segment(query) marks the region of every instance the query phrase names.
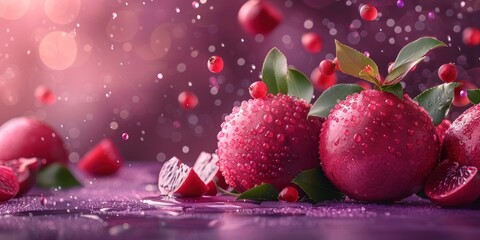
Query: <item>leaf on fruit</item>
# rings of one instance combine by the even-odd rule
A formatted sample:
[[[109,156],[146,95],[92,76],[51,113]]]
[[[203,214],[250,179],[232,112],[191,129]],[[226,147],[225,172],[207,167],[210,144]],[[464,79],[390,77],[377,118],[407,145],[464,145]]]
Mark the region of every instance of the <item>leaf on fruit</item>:
[[[348,95],[361,92],[364,89],[358,85],[354,84],[338,84],[329,88],[320,95],[311,108],[308,115],[310,116],[314,116],[327,118],[332,108],[341,101],[346,99]]]
[[[344,195],[334,187],[330,181],[326,178],[323,172],[320,168],[315,168],[308,170],[304,171],[294,178],[291,182],[297,185],[307,194],[309,198],[316,202],[328,200],[336,200],[343,199]]]
[[[435,38],[431,37],[422,37],[408,44],[401,49],[394,63],[393,64],[393,68],[392,72],[397,68],[408,62],[413,62],[423,57],[431,50],[435,48],[442,47],[446,47],[447,45],[441,41]]]
[[[37,178],[37,186],[45,188],[55,188],[59,187],[64,188],[69,188],[79,186],[81,186],[81,184],[73,175],[67,167],[62,164],[58,163],[54,163],[45,168],[38,173]]]
[[[314,90],[313,86],[308,78],[301,72],[293,68],[288,68],[287,80],[288,91],[288,95],[293,96],[294,96],[305,99],[309,104],[311,100],[313,95]]]
[[[360,52],[335,40],[336,48],[336,56],[338,60],[338,63],[342,72],[348,75],[366,80],[377,85],[380,85],[380,76],[378,71],[378,67],[374,61]],[[368,71],[364,70],[368,68]]]
[[[271,184],[262,184],[246,191],[239,196],[238,195],[237,200],[245,199],[257,201],[276,201],[278,198],[279,191]]]
[[[288,70],[287,61],[285,55],[276,48],[272,48],[269,52],[266,57],[263,64],[262,73],[262,81],[264,81],[268,88],[268,92],[274,94],[280,93],[287,94],[288,92],[288,88],[286,79]]]
[[[418,102],[420,106],[424,108],[429,114],[432,117],[434,125],[438,125],[445,118],[449,111],[454,97],[454,89],[462,84],[455,82],[453,83],[445,83],[428,89],[423,92],[413,99]]]
[[[479,104],[480,102],[480,89],[467,89],[467,94],[468,98],[472,104]]]
[[[398,83],[394,85],[390,85],[381,87],[381,90],[384,92],[388,92],[393,94],[399,98],[399,99],[403,99],[403,88],[401,84],[399,83]]]
[[[387,76],[384,81],[383,85],[392,85],[400,82],[416,65],[423,61],[425,57],[424,57],[419,58],[419,59],[407,62],[392,70]]]

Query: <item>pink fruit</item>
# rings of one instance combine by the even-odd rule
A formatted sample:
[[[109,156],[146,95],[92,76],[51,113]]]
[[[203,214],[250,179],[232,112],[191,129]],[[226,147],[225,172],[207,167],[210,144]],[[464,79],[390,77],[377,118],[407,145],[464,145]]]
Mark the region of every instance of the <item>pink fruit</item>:
[[[406,95],[401,99],[392,94],[375,90],[365,90],[360,93],[351,95],[334,107],[322,127],[319,150],[322,167],[326,175],[335,186],[350,197],[358,200],[375,202],[392,201],[400,200],[422,189],[427,177],[437,162],[440,150],[440,144],[431,118],[426,111]]]
[[[159,174],[158,186],[160,191],[162,195],[176,196],[181,197],[200,197],[208,191],[208,187],[202,180],[194,170],[181,162],[180,160],[175,157],[173,157],[163,165],[161,170]]]
[[[193,92],[185,91],[183,92],[181,92],[178,97],[178,101],[181,107],[182,107],[185,109],[191,109],[195,108],[198,104],[198,97]]]
[[[363,19],[367,21],[372,21],[376,19],[377,17],[377,11],[376,7],[370,4],[364,4],[360,9],[360,15],[362,18]]]
[[[79,168],[88,173],[95,176],[104,176],[113,174],[117,172],[123,164],[123,160],[118,150],[110,139],[104,139],[99,143],[82,158],[78,164]]]
[[[467,110],[454,121],[446,132],[443,143],[442,152],[443,159],[448,159],[451,161],[457,162],[462,165],[469,166],[474,166],[478,169],[480,166],[480,105],[475,105]]]
[[[20,117],[18,118],[14,118],[4,123],[0,128],[0,162],[13,159],[26,158],[32,158],[34,157],[46,160],[42,167],[55,162],[66,163],[68,162],[67,152],[64,147],[62,138],[49,126],[47,124],[33,118]]]
[[[289,202],[297,202],[299,197],[299,194],[296,188],[289,186],[287,186],[279,193],[278,198],[280,201]]]
[[[337,77],[335,73],[331,75],[328,75],[322,74],[319,68],[315,68],[312,72],[310,76],[310,80],[311,80],[313,85],[317,90],[322,91],[327,89],[332,86],[336,84],[337,80]]]
[[[265,98],[268,92],[268,89],[266,84],[262,81],[257,81],[253,83],[252,83],[249,88],[249,92],[252,98]]]
[[[46,105],[50,105],[55,103],[56,102],[56,98],[55,94],[46,87],[41,85],[36,88],[34,94],[38,102],[39,102]]]
[[[218,56],[213,56],[209,58],[207,62],[207,66],[210,72],[214,73],[218,73],[222,71],[224,67],[224,62],[222,58]]]
[[[10,168],[16,174],[19,185],[19,191],[16,195],[16,197],[21,196],[30,190],[34,185],[36,181],[36,177],[40,166],[40,160],[36,158],[32,158],[28,159],[24,158],[14,159],[6,161],[1,162],[0,165]]]
[[[451,162],[447,160],[439,164],[428,178],[425,187],[425,193],[431,201],[441,206],[448,207],[452,207],[465,206],[470,204],[480,197],[480,176],[476,167],[472,166],[459,166],[459,164],[455,162]]]
[[[469,98],[468,100],[467,89],[475,89],[476,87],[475,85],[467,81],[459,80],[461,81],[457,81],[463,84],[462,85],[456,88],[455,87],[454,94],[453,105],[458,107],[462,107],[468,105],[470,102]]]
[[[447,63],[449,64],[444,64],[439,68],[438,73],[439,78],[443,81],[447,83],[449,83],[455,81],[457,77],[458,73],[458,71],[456,67],[453,63]]]
[[[436,131],[438,136],[441,143],[443,143],[444,137],[445,139],[446,131],[450,128],[451,124],[451,121],[447,119],[443,119],[441,123],[437,126],[436,127]]]
[[[471,46],[475,46],[480,44],[480,29],[470,27],[463,29],[463,43],[466,45]]]
[[[282,19],[282,15],[280,11],[275,7],[268,2],[264,0],[249,0],[241,7],[238,13],[238,20],[242,28],[247,32],[253,35],[260,34],[267,34],[274,30],[280,23]]]
[[[321,37],[317,34],[312,32],[303,33],[301,41],[305,49],[311,53],[316,53],[320,52],[323,47],[323,41]]]
[[[217,153],[220,158],[219,162],[220,170],[224,176],[227,183],[238,191],[243,192],[263,183],[273,184],[278,189],[282,189],[288,185],[293,178],[303,171],[318,166],[318,136],[322,119],[313,117],[307,118],[310,107],[306,102],[295,97],[280,94],[275,96],[270,94],[264,99],[252,99],[242,102],[241,107],[234,107],[232,113],[225,118],[225,122],[221,124],[222,129],[218,134],[218,148]]]
[[[0,202],[9,200],[15,196],[18,193],[19,189],[19,184],[17,178],[17,177],[11,168],[0,166]]]
[[[329,76],[335,73],[336,65],[332,60],[324,59],[326,60],[322,60],[319,65],[320,72],[325,75],[327,75]]]

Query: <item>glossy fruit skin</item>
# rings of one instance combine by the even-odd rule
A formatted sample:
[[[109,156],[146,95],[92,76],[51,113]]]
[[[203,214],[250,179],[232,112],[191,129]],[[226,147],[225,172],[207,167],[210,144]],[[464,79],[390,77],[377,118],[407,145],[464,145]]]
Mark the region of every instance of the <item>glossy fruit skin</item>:
[[[384,202],[400,200],[413,194],[422,189],[428,175],[437,163],[440,151],[440,143],[435,131],[435,127],[427,112],[405,94],[403,101],[392,94],[375,90],[366,90],[358,94],[349,95],[345,100],[336,105],[323,125],[320,137],[320,158],[323,169],[328,179],[341,191],[350,197],[357,200],[373,202]]]
[[[268,88],[266,84],[262,81],[256,81],[250,85],[249,90],[250,96],[253,98],[265,98],[268,92]]]
[[[474,166],[479,169],[480,167],[480,105],[477,104],[464,112],[454,121],[446,132],[442,148],[442,158],[457,162],[462,165],[470,166]]]
[[[7,201],[14,197],[18,192],[19,190],[19,184],[16,176],[12,169],[8,167],[0,166],[0,202]]]
[[[242,28],[248,33],[252,35],[261,34],[265,35],[273,31],[280,23],[282,19],[282,13],[275,7],[268,2],[263,0],[249,0],[241,7],[238,13],[238,20]]]
[[[311,105],[295,97],[280,94],[275,96],[270,94],[264,99],[252,99],[242,102],[241,107],[234,107],[233,112],[225,118],[225,122],[221,124],[222,129],[217,136],[218,140],[218,153],[220,170],[225,178],[226,183],[241,193],[263,183],[273,184],[277,189],[281,189],[290,184],[291,180],[301,172],[318,166],[318,136],[323,119],[312,117],[307,120],[307,115]]]
[[[33,118],[23,117],[18,117],[5,122],[0,128],[0,161],[6,161],[21,158],[32,158],[34,157],[45,160],[42,166],[43,167],[55,162],[64,163],[68,163],[68,156],[61,137],[54,129],[45,123]]]
[[[476,167],[472,166],[461,166],[455,162],[447,161],[442,162],[433,170],[428,179],[425,186],[425,193],[432,202],[444,207],[455,207],[466,206],[472,203],[480,197],[480,175]]]
[[[110,139],[104,139],[99,143],[91,150],[79,161],[78,166],[79,168],[88,173],[95,176],[104,176],[111,175],[115,173],[120,169],[123,164],[123,159],[118,150],[114,144]]]
[[[441,143],[443,143],[444,137],[445,139],[446,132],[450,127],[452,123],[451,122],[451,121],[447,119],[443,119],[441,123],[440,124],[436,126],[436,131],[438,136]]]
[[[363,19],[367,21],[372,21],[376,19],[377,17],[377,12],[378,14],[376,7],[370,4],[366,4],[362,6],[360,10],[360,15],[362,18]]]
[[[224,62],[222,58],[218,56],[213,56],[209,58],[207,62],[207,66],[210,72],[214,73],[218,73],[222,71],[224,67]]]
[[[301,41],[304,47],[308,52],[313,53],[317,53],[321,51],[323,47],[323,41],[321,37],[317,34],[312,32],[307,32],[309,33],[304,33],[302,36]]]
[[[320,72],[325,75],[329,75],[327,76],[334,74],[336,69],[336,65],[332,60],[324,59],[326,60],[322,60],[319,65]]]
[[[310,76],[310,79],[314,87],[319,91],[323,91],[336,84],[337,82],[337,77],[335,73],[331,75],[328,75],[322,74],[319,68],[315,68],[312,72]]]
[[[438,73],[439,78],[444,82],[449,83],[455,81],[458,75],[458,71],[456,67],[453,63],[447,63],[449,64],[444,64],[439,68]]]
[[[198,98],[195,93],[188,91],[183,91],[185,92],[181,92],[178,97],[178,101],[181,107],[185,109],[191,109],[195,108],[198,104],[199,101]]]
[[[297,202],[299,198],[299,194],[296,188],[295,188],[291,186],[287,186],[279,193],[278,197],[279,201],[290,202]]]
[[[480,44],[480,29],[476,28],[468,27],[463,30],[463,43],[466,45],[471,46],[475,46]]]

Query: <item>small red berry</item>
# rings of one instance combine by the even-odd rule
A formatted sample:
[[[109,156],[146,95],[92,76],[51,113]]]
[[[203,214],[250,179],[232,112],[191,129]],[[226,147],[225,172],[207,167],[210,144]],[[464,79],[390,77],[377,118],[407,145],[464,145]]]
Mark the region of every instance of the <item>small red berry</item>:
[[[238,13],[238,20],[242,28],[247,32],[253,35],[260,34],[266,35],[271,32],[281,23],[282,19],[282,14],[278,8],[271,4],[267,1],[263,0],[250,0],[245,2],[240,9]]]
[[[306,50],[312,53],[316,53],[320,52],[323,46],[323,41],[321,37],[317,34],[312,32],[307,32],[309,33],[304,33],[301,40],[303,45]]]
[[[329,75],[331,75],[335,73],[336,64],[331,60],[324,59],[326,60],[321,61],[319,65],[320,70],[322,74]]]
[[[45,105],[50,105],[55,103],[56,102],[56,98],[55,94],[46,87],[41,85],[35,89],[35,90],[34,94],[37,100],[41,103]]]
[[[315,88],[320,91],[326,90],[337,82],[337,77],[335,73],[331,75],[328,75],[322,74],[319,68],[315,68],[312,72],[310,76],[310,78]]]
[[[453,63],[447,63],[449,64],[444,64],[439,68],[438,73],[439,78],[443,81],[447,83],[449,83],[455,81],[457,77],[458,73],[458,71],[456,67]]]
[[[222,58],[218,56],[213,56],[209,58],[207,64],[209,70],[213,73],[218,73],[222,71],[224,66],[224,62]]]
[[[360,15],[364,20],[368,21],[372,21],[376,19],[377,17],[377,11],[376,7],[370,4],[364,4],[360,9]]]
[[[336,56],[333,61],[333,62],[335,65],[336,70],[341,72],[341,70],[340,66],[338,62],[338,58]]]
[[[289,186],[287,186],[279,193],[278,198],[280,201],[289,202],[297,202],[299,197],[299,195],[297,189],[293,187]]]
[[[262,81],[257,81],[253,83],[252,83],[249,88],[249,92],[252,98],[256,98],[254,99],[261,98],[265,98],[267,94],[268,90],[267,85]]]
[[[198,98],[194,93],[187,91],[183,91],[185,92],[181,92],[178,97],[178,101],[181,107],[185,108],[186,109],[191,109],[195,108],[198,104]]]
[[[475,46],[480,44],[480,29],[470,27],[463,29],[463,43],[466,45],[471,46]]]

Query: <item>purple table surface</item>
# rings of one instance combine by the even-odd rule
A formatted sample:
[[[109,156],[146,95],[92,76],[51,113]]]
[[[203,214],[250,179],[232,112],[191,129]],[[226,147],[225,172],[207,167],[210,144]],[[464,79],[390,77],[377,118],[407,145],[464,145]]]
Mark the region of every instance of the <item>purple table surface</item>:
[[[442,209],[425,200],[413,197],[396,204],[386,205],[349,202],[328,202],[316,204],[298,203],[265,202],[260,204],[249,202],[236,202],[230,197],[208,197],[200,199],[169,199],[160,197],[157,188],[157,177],[161,164],[145,163],[138,163],[123,168],[116,176],[95,179],[75,172],[85,187],[65,190],[46,190],[34,189],[26,196],[9,201],[0,205],[0,239],[186,239],[370,239],[480,239],[480,210],[472,209]]]

